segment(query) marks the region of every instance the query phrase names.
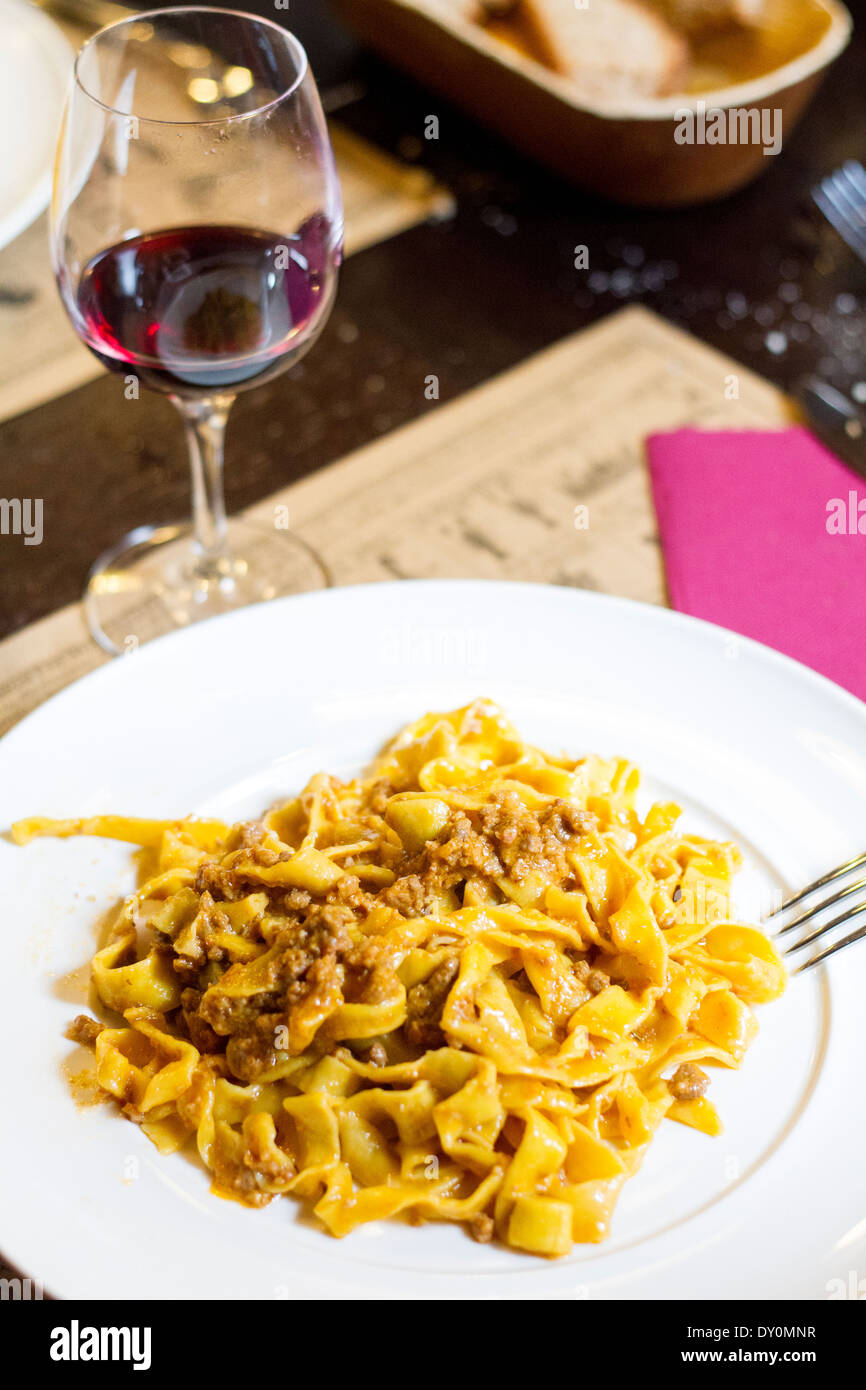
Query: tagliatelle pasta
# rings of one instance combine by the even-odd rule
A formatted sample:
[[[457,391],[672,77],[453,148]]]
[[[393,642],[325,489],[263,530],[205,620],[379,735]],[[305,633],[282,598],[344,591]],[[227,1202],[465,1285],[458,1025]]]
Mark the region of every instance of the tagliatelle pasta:
[[[257,822],[231,826],[212,820],[149,821],[107,816],[78,821],[27,820],[13,828],[19,844],[41,835],[102,835],[138,843],[149,861],[146,879],[125,904],[92,965],[96,991],[118,1026],[80,1018],[69,1035],[95,1045],[97,1082],[165,1154],[194,1139],[217,1193],[257,1207],[284,1193],[306,1199],[328,1231],[341,1237],[362,1223],[396,1215],[466,1223],[473,1235],[549,1257],[606,1237],[617,1198],[665,1116],[714,1136],[721,1128],[701,1063],[737,1068],[758,1027],[751,1008],[782,993],[786,975],[774,946],[761,931],[732,919],[729,895],[738,849],[677,830],[679,807],[656,803],[642,819],[635,808],[639,772],[622,758],[556,758],[526,744],[490,701],[479,701],[452,713],[426,715],[402,731],[361,779],[345,782],[324,774]]]

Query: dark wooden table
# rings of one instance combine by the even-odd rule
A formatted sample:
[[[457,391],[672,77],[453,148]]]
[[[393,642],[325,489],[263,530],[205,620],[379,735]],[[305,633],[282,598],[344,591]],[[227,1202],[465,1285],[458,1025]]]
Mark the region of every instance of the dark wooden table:
[[[539,170],[426,91],[360,51],[319,0],[293,0],[289,21],[306,43],[322,89],[358,83],[358,96],[340,111],[340,119],[384,148],[429,167],[458,197],[454,221],[417,228],[352,258],[345,267],[337,308],[327,332],[310,357],[289,376],[238,399],[230,429],[227,474],[228,505],[235,510],[429,410],[423,383],[430,372],[439,376],[443,403],[630,300],[638,300],[788,388],[808,369],[848,389],[866,379],[866,271],[810,210],[808,192],[815,179],[849,157],[866,157],[866,20],[785,149],[754,186],[722,203],[686,211],[640,212],[597,201]],[[106,377],[0,425],[0,496],[44,498],[44,541],[37,548],[14,536],[0,536],[0,636],[79,597],[91,559],[135,524],[175,519],[188,513],[188,483],[181,425],[170,403],[145,393],[134,411],[120,407],[116,383]],[[433,111],[441,117],[439,142],[423,140],[424,118]],[[590,272],[574,269],[574,247],[589,247]]]

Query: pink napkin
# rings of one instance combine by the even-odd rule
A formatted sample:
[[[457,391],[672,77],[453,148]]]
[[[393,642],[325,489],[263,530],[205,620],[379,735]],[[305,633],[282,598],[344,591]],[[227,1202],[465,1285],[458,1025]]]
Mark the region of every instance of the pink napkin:
[[[648,457],[672,604],[675,608],[749,636],[794,657],[866,700],[866,484],[834,457],[804,428],[792,428],[774,432],[703,432],[687,429],[648,438]]]

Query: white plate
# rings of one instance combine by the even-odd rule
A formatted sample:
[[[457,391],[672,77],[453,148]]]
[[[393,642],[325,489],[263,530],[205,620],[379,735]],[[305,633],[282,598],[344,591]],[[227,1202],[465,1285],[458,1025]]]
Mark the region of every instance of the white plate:
[[[7,244],[35,220],[49,203],[53,162],[67,83],[72,70],[73,52],[60,30],[42,13],[24,0],[0,0],[0,181],[0,249]]]
[[[862,849],[866,782],[866,706],[788,659],[701,622],[626,601],[542,586],[434,581],[341,589],[263,605],[162,640],[86,678],[37,711],[0,743],[0,826],[27,814],[258,812],[276,795],[294,792],[315,769],[356,770],[402,722],[430,708],[448,708],[483,693],[500,701],[527,737],[547,748],[627,754],[646,770],[646,794],[676,797],[694,828],[737,837],[747,855],[740,905],[756,913],[772,891],[798,885]],[[476,1243],[452,1226],[378,1224],[336,1243],[287,1198],[257,1213],[209,1196],[206,1172],[186,1156],[160,1157],[142,1134],[107,1105],[76,1109],[63,1068],[81,1064],[62,1031],[82,1005],[96,915],[132,883],[128,848],[94,840],[40,841],[25,850],[0,840],[5,982],[0,1020],[6,1138],[0,1153],[0,1249],[51,1291],[66,1297],[729,1298],[822,1298],[866,1274],[866,1112],[861,1101],[866,944],[833,958],[829,970],[794,979],[783,1001],[760,1010],[762,1031],[740,1072],[715,1074],[713,1086],[727,1129],[716,1141],[671,1123],[662,1127],[642,1171],[626,1185],[609,1242],[552,1263]]]

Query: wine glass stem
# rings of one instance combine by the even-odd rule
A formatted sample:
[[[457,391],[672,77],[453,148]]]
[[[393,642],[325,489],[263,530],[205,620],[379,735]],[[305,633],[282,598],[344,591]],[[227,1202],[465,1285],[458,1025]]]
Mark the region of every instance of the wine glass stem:
[[[194,561],[196,572],[206,579],[219,578],[229,557],[224,493],[223,464],[225,432],[229,413],[234,400],[233,396],[220,395],[196,401],[172,397],[183,418],[190,456],[192,491],[192,524]]]

